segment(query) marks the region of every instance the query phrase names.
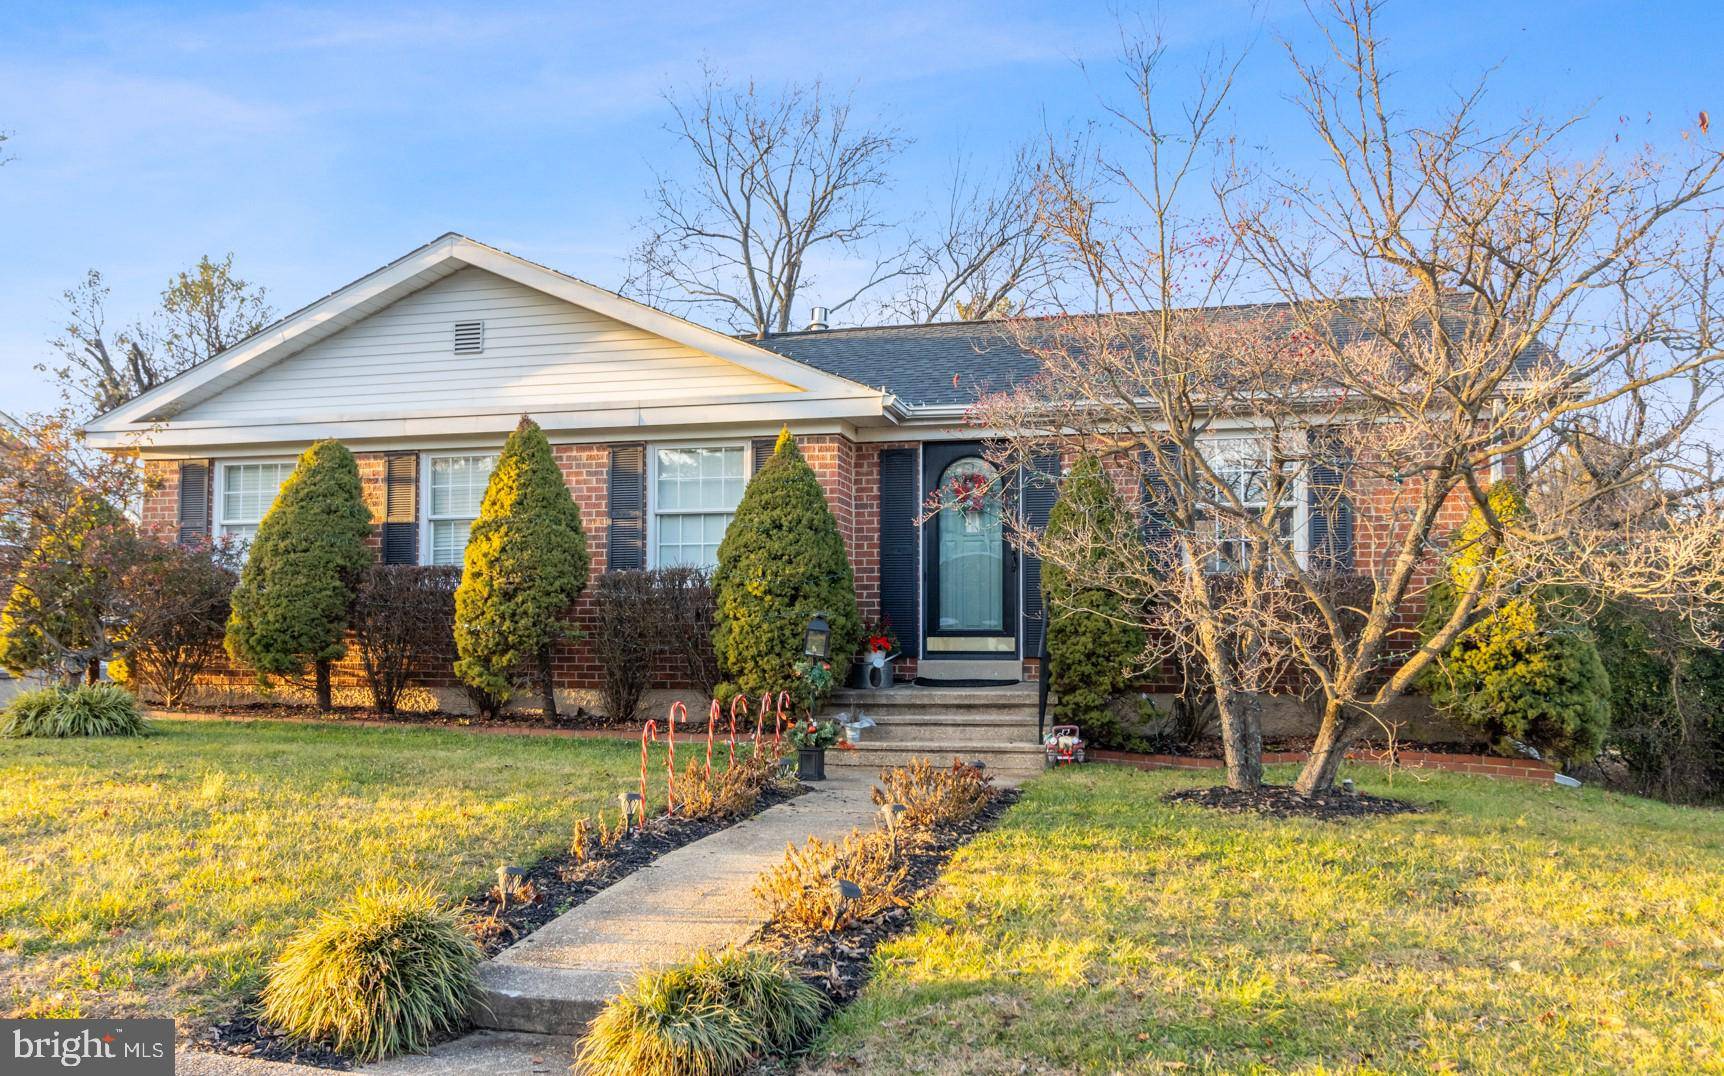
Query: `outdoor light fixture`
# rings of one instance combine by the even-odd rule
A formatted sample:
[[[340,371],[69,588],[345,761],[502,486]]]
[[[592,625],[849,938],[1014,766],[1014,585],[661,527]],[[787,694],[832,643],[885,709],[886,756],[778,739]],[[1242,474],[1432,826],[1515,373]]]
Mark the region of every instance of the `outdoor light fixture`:
[[[526,880],[527,872],[525,868],[507,865],[500,865],[497,870],[497,885],[500,907],[506,907],[509,896],[517,891]]]
[[[633,791],[626,791],[618,794],[618,798],[624,817],[624,827],[625,831],[631,827],[631,820],[642,801],[640,793]]]
[[[828,622],[823,615],[817,614],[809,621],[805,634],[805,644],[804,653],[807,657],[819,660],[825,660],[829,657],[830,647],[830,628]]]
[[[898,824],[900,816],[904,815],[906,808],[901,802],[881,805],[880,812],[883,817],[884,824],[890,838],[891,854],[895,860],[898,855]]]

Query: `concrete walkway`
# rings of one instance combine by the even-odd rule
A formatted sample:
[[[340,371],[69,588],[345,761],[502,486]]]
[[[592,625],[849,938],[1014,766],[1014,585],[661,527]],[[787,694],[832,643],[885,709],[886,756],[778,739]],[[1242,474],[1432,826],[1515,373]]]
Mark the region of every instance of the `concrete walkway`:
[[[495,1029],[555,1035],[578,1035],[603,1004],[642,970],[683,960],[702,948],[717,949],[747,941],[764,923],[765,916],[751,892],[760,873],[782,860],[787,843],[801,844],[810,835],[834,841],[855,828],[869,828],[876,810],[871,801],[872,775],[845,773],[810,787],[815,790],[671,853],[632,874],[525,938],[479,968],[483,1004],[490,1006],[477,1022]]]
[[[475,1020],[483,1029],[420,1055],[400,1057],[359,1069],[374,1076],[488,1076],[566,1072],[571,1062],[572,1044],[604,1003],[643,970],[683,960],[700,950],[744,943],[763,925],[765,918],[751,891],[759,874],[782,860],[787,843],[802,844],[811,834],[830,841],[874,824],[873,775],[843,770],[804,795],[670,853],[619,881],[480,966],[481,1003]],[[295,1076],[324,1070],[182,1050],[177,1054],[179,1072],[191,1076]]]

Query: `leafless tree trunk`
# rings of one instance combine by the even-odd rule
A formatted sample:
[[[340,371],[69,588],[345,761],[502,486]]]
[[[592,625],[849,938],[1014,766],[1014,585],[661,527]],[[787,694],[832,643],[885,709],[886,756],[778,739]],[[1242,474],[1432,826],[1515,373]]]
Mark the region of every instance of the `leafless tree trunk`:
[[[833,101],[819,82],[769,95],[751,82],[732,86],[707,69],[702,86],[686,98],[671,100],[676,120],[670,128],[693,166],[687,179],[660,174],[626,289],[667,307],[711,311],[737,330],[763,335],[789,331],[797,297],[817,283],[810,267],[815,255],[857,254],[888,227],[876,204],[876,195],[888,185],[887,167],[905,143],[894,130],[857,123],[848,100]],[[906,269],[901,252],[874,258],[862,281],[845,296],[829,298],[822,304],[835,312]]]

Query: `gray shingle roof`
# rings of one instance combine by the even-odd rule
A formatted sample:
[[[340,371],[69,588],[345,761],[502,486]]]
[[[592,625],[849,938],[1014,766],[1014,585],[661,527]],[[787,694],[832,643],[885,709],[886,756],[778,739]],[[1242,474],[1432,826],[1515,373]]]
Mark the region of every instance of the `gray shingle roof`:
[[[975,401],[979,393],[1004,390],[1041,369],[1038,358],[1016,346],[1004,323],[983,321],[860,328],[843,328],[779,334],[750,341],[797,361],[871,387],[882,387],[911,405],[967,404]]]
[[[1003,320],[798,331],[749,340],[753,343],[813,367],[874,388],[883,387],[908,405],[968,405],[986,393],[1008,389],[1038,373],[1042,366],[1039,357],[1019,346]],[[1264,303],[1212,308],[1215,314],[1228,317],[1258,316],[1287,308],[1283,303]],[[1552,356],[1540,340],[1516,356],[1515,365],[1523,370]],[[1335,325],[1339,338],[1358,337],[1361,327],[1349,318],[1338,318]],[[1465,315],[1452,315],[1451,332],[1460,333]]]

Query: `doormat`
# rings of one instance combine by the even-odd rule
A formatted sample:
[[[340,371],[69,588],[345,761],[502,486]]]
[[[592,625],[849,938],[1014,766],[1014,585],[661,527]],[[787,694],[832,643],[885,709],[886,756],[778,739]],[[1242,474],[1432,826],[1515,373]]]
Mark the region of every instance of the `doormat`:
[[[932,687],[975,688],[1015,686],[1023,682],[1015,679],[944,679],[918,676],[914,681],[915,685]]]

